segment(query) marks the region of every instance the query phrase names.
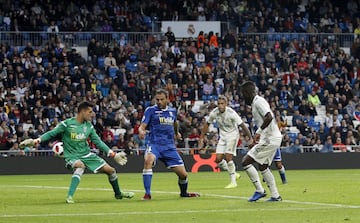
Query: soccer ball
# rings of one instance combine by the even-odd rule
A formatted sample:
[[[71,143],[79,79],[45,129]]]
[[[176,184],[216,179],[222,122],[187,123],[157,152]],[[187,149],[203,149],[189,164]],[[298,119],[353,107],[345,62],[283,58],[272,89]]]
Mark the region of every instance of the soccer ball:
[[[57,142],[52,146],[52,150],[56,156],[62,156],[64,151],[63,144],[63,142]]]

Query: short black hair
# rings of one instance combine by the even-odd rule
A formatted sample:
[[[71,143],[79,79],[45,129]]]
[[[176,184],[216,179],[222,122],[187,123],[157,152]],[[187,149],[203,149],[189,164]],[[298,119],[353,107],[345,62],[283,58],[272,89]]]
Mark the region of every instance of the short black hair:
[[[252,92],[256,92],[256,86],[254,82],[250,81],[248,81],[244,82],[241,86],[241,91]]]
[[[81,102],[78,106],[78,112],[80,112],[80,111],[88,109],[89,107],[92,108],[94,107],[94,104],[92,102],[86,101]]]

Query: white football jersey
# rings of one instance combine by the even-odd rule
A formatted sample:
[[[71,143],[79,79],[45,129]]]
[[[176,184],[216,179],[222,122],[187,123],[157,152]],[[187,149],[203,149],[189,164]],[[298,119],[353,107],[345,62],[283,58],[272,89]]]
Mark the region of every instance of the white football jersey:
[[[256,95],[253,100],[252,103],[252,112],[255,124],[259,128],[263,123],[265,115],[269,112],[270,112],[274,118],[274,114],[271,111],[269,103],[262,97],[258,95]],[[271,137],[282,137],[281,133],[276,122],[275,117],[272,121],[263,131],[262,137],[270,138]]]
[[[220,131],[220,137],[235,136],[239,135],[239,133],[238,126],[242,124],[243,122],[241,118],[232,108],[228,107],[227,106],[225,110],[222,114],[219,110],[218,107],[211,111],[206,121],[210,124],[216,121],[218,127]]]

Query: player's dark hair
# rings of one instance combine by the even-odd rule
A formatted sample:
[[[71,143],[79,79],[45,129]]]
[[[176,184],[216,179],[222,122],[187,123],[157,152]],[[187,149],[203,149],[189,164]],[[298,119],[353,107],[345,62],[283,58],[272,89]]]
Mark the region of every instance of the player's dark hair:
[[[256,92],[256,85],[253,83],[255,82],[248,81],[244,82],[241,86],[241,91],[246,92]]]
[[[164,94],[167,98],[168,96],[168,91],[164,89],[161,88],[156,90],[156,94]]]
[[[94,107],[94,104],[88,101],[85,101],[81,102],[78,106],[78,112],[80,112],[80,111],[88,109],[89,107],[92,108]]]

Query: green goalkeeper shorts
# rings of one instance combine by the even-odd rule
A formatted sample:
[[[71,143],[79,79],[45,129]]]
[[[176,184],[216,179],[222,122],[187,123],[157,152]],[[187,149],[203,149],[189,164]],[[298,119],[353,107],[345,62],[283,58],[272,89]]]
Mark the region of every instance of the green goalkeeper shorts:
[[[99,170],[100,169],[107,164],[106,161],[97,155],[93,153],[89,153],[89,154],[80,158],[65,158],[66,166],[68,168],[73,168],[74,164],[79,160],[84,163],[85,166],[91,171],[95,173],[97,173]]]

